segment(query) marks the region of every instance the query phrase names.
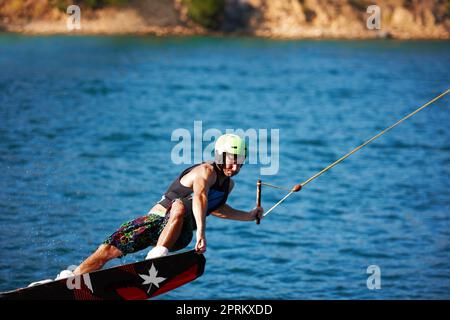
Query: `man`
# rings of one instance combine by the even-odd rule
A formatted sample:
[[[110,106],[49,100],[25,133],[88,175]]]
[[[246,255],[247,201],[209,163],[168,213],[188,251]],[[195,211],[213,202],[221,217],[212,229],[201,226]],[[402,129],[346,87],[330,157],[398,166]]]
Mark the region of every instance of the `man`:
[[[263,218],[263,211],[262,207],[257,207],[248,212],[234,209],[225,203],[233,187],[234,183],[231,177],[239,173],[247,155],[247,150],[244,140],[235,134],[224,134],[215,143],[215,161],[211,163],[203,163],[195,165],[183,171],[178,178],[174,180],[160,201],[150,210],[148,214],[123,224],[120,228],[105,240],[96,251],[76,268],[73,273],[67,270],[62,271],[57,279],[85,273],[100,269],[109,260],[153,246],[147,255],[146,259],[167,255],[169,251],[179,250],[187,246],[192,239],[194,229],[196,232],[196,241],[195,250],[199,253],[205,252],[207,246],[205,228],[205,220],[209,213],[222,218],[245,221],[250,221]]]

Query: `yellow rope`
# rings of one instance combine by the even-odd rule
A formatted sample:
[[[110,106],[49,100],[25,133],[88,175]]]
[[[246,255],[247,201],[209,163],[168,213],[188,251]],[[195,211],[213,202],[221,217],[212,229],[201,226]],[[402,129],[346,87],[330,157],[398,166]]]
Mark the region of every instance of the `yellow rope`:
[[[305,181],[301,185],[302,187],[315,179],[339,163],[371,142],[387,132],[395,127],[407,119],[414,115],[434,102],[438,100],[450,92],[450,89],[447,89],[445,92],[439,95],[411,113],[401,119],[394,124],[387,128],[382,131],[373,137],[351,151],[333,163],[328,166]],[[293,192],[292,189],[288,194],[268,210],[264,215],[265,216],[268,214],[276,207],[288,198]],[[277,187],[280,189],[285,189],[283,188]]]
[[[293,190],[290,188],[282,187],[273,185],[268,183],[261,182],[261,185],[263,185],[274,188],[284,190],[289,191]]]

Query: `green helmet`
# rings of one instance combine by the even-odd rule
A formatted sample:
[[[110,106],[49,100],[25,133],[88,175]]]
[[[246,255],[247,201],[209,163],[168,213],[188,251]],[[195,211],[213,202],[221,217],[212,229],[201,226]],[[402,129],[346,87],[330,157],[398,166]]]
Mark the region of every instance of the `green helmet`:
[[[218,138],[215,144],[215,159],[216,163],[220,164],[224,164],[225,160],[226,154],[234,155],[235,160],[237,160],[237,163],[241,164],[244,162],[247,155],[247,148],[244,139],[235,134],[224,134]]]

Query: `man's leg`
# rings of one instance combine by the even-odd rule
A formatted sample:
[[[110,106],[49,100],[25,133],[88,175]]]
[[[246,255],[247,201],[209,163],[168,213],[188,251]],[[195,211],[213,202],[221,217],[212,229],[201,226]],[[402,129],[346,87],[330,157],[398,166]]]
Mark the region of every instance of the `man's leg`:
[[[161,248],[171,249],[180,235],[183,225],[183,220],[185,211],[184,204],[180,201],[175,201],[172,205],[169,218],[167,223],[159,237],[156,247]],[[123,252],[113,245],[107,244],[102,244],[94,253],[77,267],[74,271],[75,275],[86,273],[100,269],[110,260],[122,256]],[[133,228],[134,223],[138,224],[145,223],[142,221],[137,221],[143,219],[143,216],[127,224],[124,228],[132,228],[127,230],[129,234],[134,232],[129,231]],[[115,232],[119,237],[123,235],[122,228]],[[132,251],[140,250],[141,249],[136,249]]]
[[[185,211],[184,205],[182,201],[175,201],[172,205],[170,212],[170,216],[168,221],[166,225],[160,235],[158,239],[157,246],[163,246],[169,249],[171,249],[177,240],[180,235],[183,226],[183,222]]]
[[[104,264],[106,264],[110,260],[122,256],[122,252],[114,246],[106,244],[102,244],[94,253],[83,262],[74,270],[74,274],[77,275],[94,271],[102,268]]]
[[[160,235],[158,239],[157,245],[149,252],[146,258],[147,259],[155,258],[160,256],[167,255],[168,251],[173,247],[180,235],[183,225],[185,210],[184,204],[181,200],[177,200],[171,205],[169,219],[166,225]]]

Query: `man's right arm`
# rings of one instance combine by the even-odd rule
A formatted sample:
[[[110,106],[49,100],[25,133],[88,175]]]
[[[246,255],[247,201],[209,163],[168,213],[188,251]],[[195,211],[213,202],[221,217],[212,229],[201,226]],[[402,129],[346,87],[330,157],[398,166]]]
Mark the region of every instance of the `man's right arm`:
[[[197,227],[197,232],[196,234],[197,240],[195,248],[197,252],[202,253],[206,250],[206,237],[205,233],[206,223],[206,217],[207,205],[208,201],[207,196],[209,189],[209,185],[212,185],[213,181],[215,178],[215,174],[213,169],[206,166],[202,166],[197,169],[193,181],[193,190],[192,209],[195,220]]]

